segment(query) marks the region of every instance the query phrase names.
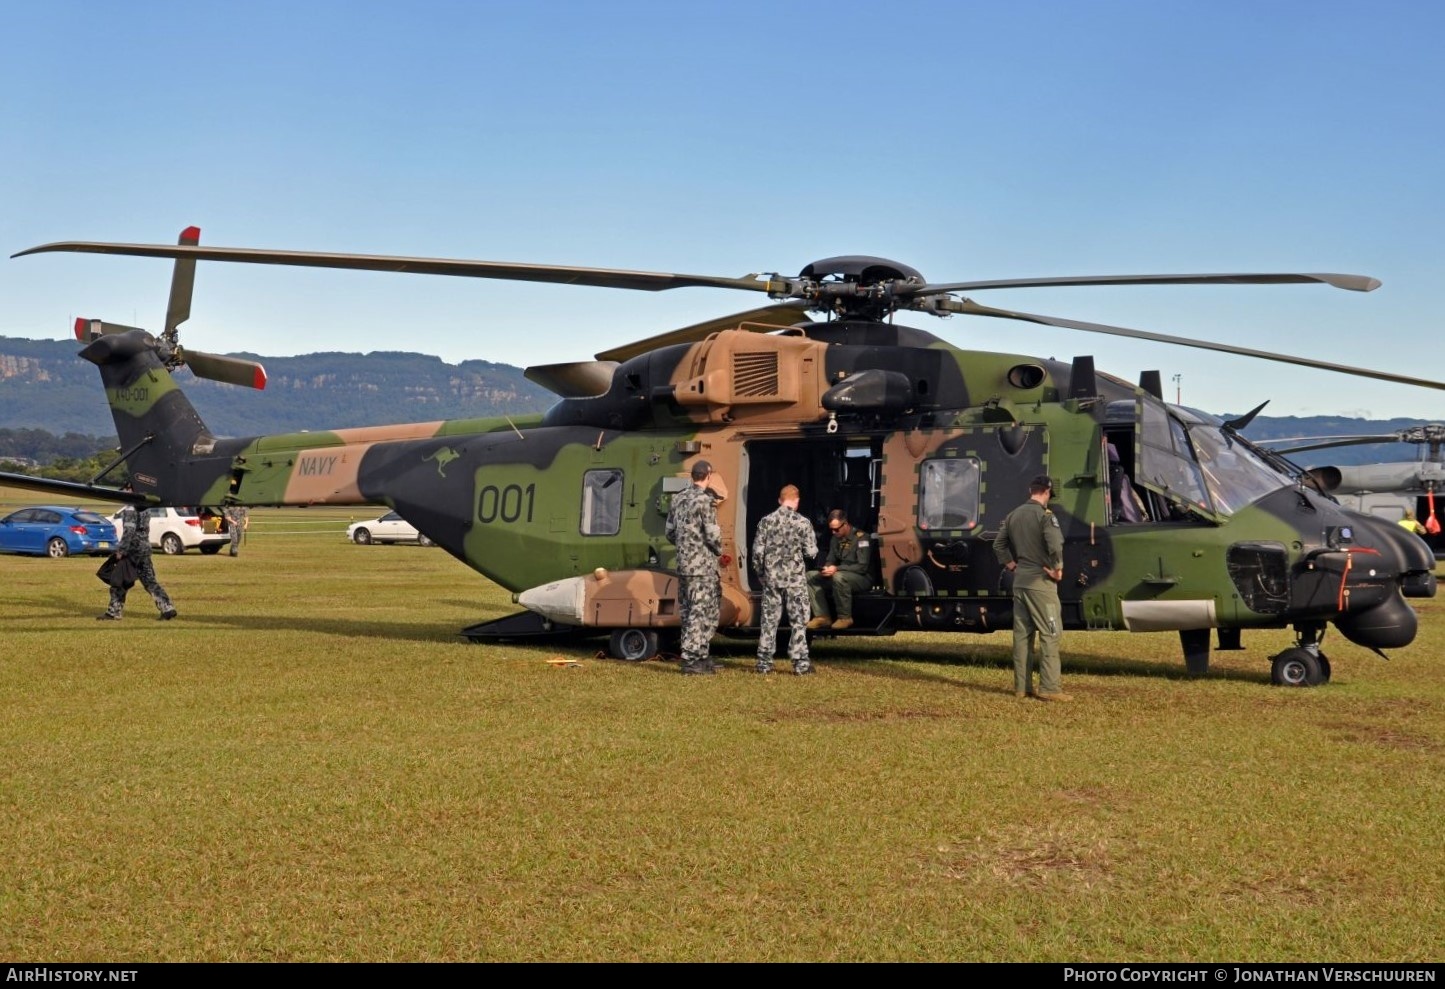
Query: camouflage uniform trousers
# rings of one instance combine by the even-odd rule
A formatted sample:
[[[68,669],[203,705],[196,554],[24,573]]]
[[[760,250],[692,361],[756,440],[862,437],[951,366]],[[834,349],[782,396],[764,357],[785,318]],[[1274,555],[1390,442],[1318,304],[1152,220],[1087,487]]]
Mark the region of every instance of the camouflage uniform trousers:
[[[775,587],[770,585],[764,588],[762,594],[762,614],[756,668],[758,672],[770,672],[772,668],[778,630],[784,607],[790,624],[789,656],[793,663],[794,673],[801,674],[811,671],[806,632],[806,626],[811,614],[807,588],[803,585]]]
[[[132,554],[131,561],[137,569],[138,581],[152,597],[159,611],[163,616],[176,610],[163,587],[158,583],[150,552]],[[106,614],[118,619],[122,617],[128,589],[121,587],[111,587],[109,604]]]
[[[1033,670],[1038,669],[1039,692],[1049,694],[1060,692],[1060,667],[1061,609],[1056,587],[1014,587],[1013,661],[1016,692],[1032,692]]]
[[[679,575],[679,593],[681,628],[681,669],[683,673],[715,673],[718,666],[710,658],[710,643],[720,621],[721,581],[719,575]]]
[[[238,556],[242,538],[243,526],[239,523],[232,523],[230,530],[230,538],[229,555],[234,556]]]

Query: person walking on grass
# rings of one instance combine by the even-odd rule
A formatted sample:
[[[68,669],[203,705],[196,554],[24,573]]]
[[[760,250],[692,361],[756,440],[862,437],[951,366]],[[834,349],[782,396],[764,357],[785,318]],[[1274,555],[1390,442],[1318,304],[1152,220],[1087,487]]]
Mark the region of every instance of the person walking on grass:
[[[113,557],[127,557],[137,571],[137,579],[151,596],[159,612],[159,620],[166,621],[176,618],[177,612],[164,588],[159,583],[153,566],[149,532],[150,514],[143,506],[127,505],[119,512],[123,530]],[[108,610],[96,619],[103,621],[117,621],[122,620],[128,587],[111,585]],[[127,484],[123,490],[132,490]]]

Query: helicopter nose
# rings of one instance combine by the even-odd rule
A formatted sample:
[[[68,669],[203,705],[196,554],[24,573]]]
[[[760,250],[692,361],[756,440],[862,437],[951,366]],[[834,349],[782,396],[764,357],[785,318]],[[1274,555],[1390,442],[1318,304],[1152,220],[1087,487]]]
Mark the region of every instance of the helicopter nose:
[[[1357,545],[1373,547],[1379,554],[1380,565],[1398,575],[1404,593],[1409,597],[1434,597],[1436,585],[1434,573],[1435,563],[1433,551],[1425,541],[1398,525],[1368,513],[1348,512],[1349,518],[1355,529],[1355,541]]]
[[[1437,589],[1433,553],[1422,540],[1398,526],[1372,515],[1350,512],[1349,516],[1355,529],[1355,545],[1373,556],[1372,561],[1357,575],[1353,572],[1345,574],[1344,591],[1381,575],[1392,576],[1399,593],[1391,593],[1381,599],[1366,593],[1350,599],[1358,602],[1359,607],[1350,607],[1335,620],[1335,625],[1347,639],[1368,648],[1379,649],[1400,648],[1413,641],[1418,631],[1418,616],[1404,597],[1433,597]]]

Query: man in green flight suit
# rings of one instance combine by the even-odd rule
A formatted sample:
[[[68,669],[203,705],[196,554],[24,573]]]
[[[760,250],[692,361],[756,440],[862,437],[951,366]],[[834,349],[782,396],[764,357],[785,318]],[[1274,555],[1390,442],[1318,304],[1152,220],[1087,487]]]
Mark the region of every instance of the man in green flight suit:
[[[852,600],[855,593],[867,590],[871,585],[872,540],[867,533],[858,533],[852,528],[843,509],[833,509],[828,516],[831,539],[822,570],[808,572],[807,582],[814,617],[806,627],[813,630],[830,628],[841,631],[853,625]],[[836,613],[829,605],[827,594],[830,587]]]
[[[1052,481],[1048,475],[1038,475],[1029,482],[1030,499],[1008,514],[993,543],[996,559],[1013,575],[1013,654],[1015,693],[1018,698],[1033,696],[1049,701],[1070,701],[1073,697],[1061,691],[1059,644],[1061,633],[1061,612],[1057,586],[1063,577],[1063,539],[1058,519],[1047,507],[1052,493]],[[1039,670],[1039,687],[1036,695],[1032,689],[1033,667]]]

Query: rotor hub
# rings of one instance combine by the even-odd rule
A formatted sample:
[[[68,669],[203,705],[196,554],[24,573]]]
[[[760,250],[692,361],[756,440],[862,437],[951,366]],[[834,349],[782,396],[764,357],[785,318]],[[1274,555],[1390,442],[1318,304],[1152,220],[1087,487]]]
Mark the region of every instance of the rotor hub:
[[[867,256],[839,256],[813,262],[804,267],[796,278],[787,280],[787,295],[809,302],[815,310],[828,312],[839,319],[882,320],[906,303],[926,282],[921,273],[909,266],[883,258]]]

